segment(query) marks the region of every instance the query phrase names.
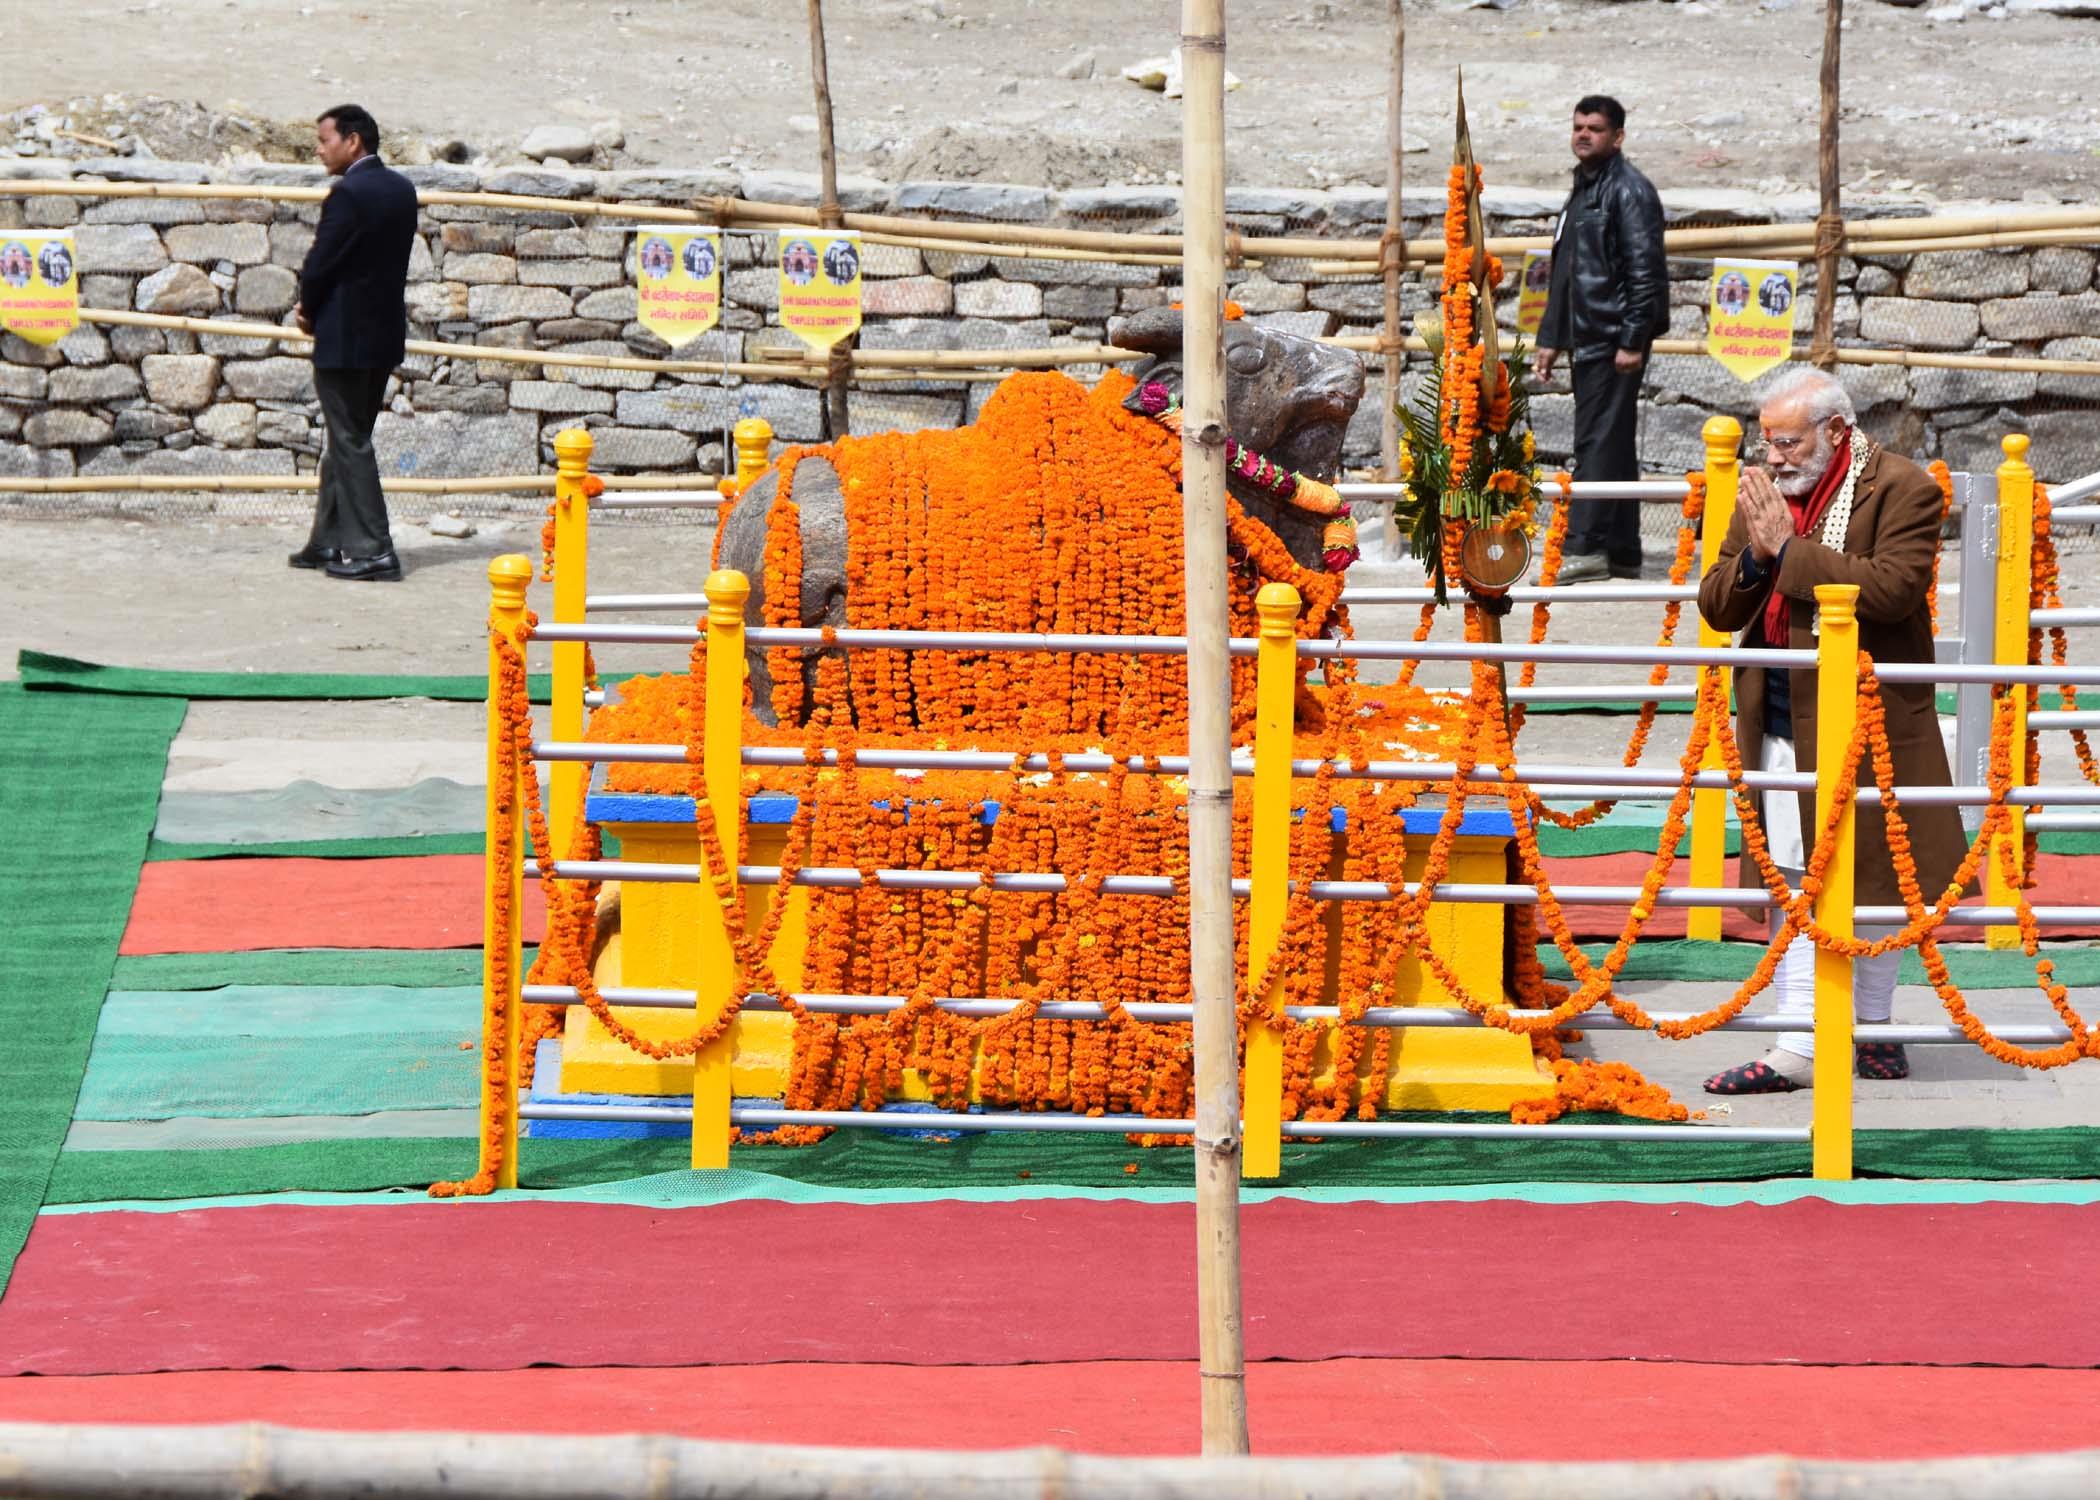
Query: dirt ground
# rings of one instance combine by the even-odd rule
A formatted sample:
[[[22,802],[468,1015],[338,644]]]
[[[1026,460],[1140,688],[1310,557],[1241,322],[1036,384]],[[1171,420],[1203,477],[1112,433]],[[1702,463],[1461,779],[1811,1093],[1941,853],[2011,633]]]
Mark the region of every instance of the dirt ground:
[[[314,110],[349,96],[371,106],[409,161],[450,138],[491,162],[509,162],[533,125],[619,122],[626,144],[603,163],[815,169],[816,147],[802,6],[754,0],[74,0],[36,48],[15,36],[0,76],[0,112],[77,100],[73,129],[136,132],[163,158],[243,150],[281,158],[296,150]],[[1509,0],[1505,8],[1421,4],[1408,14],[1408,128],[1425,146],[1408,164],[1416,181],[1432,178],[1448,132],[1457,69],[1466,69],[1476,134],[1493,181],[1542,186],[1563,180],[1568,104],[1588,90],[1615,92],[1633,111],[1628,151],[1663,186],[1798,189],[1812,184],[1821,8],[1810,0]],[[1122,79],[1123,67],[1173,50],[1179,9],[1166,0],[1135,8],[1121,0],[830,0],[826,10],[844,170],[883,176],[1067,184],[1168,181],[1179,172],[1179,104]],[[1909,8],[1856,0],[1846,24],[1845,177],[1850,190],[1954,199],[2087,201],[2100,183],[2100,117],[2068,64],[2100,43],[2100,21],[2035,14],[1931,20],[1963,5]],[[1387,37],[1383,0],[1232,0],[1229,65],[1244,82],[1227,100],[1231,180],[1270,187],[1383,181]],[[129,118],[149,94],[249,117],[251,128],[212,129],[181,109]]]

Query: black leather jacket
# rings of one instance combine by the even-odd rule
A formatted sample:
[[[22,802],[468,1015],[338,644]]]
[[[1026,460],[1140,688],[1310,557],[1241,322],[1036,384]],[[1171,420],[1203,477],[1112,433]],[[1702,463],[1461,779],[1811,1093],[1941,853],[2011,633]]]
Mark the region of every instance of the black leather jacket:
[[[1617,152],[1594,173],[1581,167],[1556,227],[1549,298],[1539,336],[1541,346],[1568,352],[1577,360],[1605,357],[1619,349],[1644,352],[1669,325],[1668,286],[1663,241],[1663,213],[1658,194],[1647,178]]]

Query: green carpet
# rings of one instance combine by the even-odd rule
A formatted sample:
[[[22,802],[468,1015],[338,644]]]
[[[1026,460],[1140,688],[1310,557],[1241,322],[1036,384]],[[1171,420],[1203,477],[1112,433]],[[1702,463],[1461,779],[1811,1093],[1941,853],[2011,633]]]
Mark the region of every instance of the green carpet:
[[[235,985],[309,986],[360,985],[436,988],[480,985],[483,958],[478,949],[430,950],[286,949],[204,954],[127,955],[118,957],[109,986],[123,990],[213,990]],[[528,966],[537,954],[535,946],[523,949]]]
[[[110,695],[145,695],[208,699],[281,699],[334,700],[421,697],[461,701],[485,700],[488,689],[486,677],[469,675],[237,672],[146,669],[103,665],[31,650],[21,650],[16,668],[25,687],[42,690],[68,690]],[[529,683],[534,703],[548,701],[552,677],[533,673]]]
[[[1687,982],[1739,982],[1750,975],[1765,950],[1760,945],[1733,941],[1717,943],[1679,939],[1642,941],[1633,948],[1621,973],[1622,979]],[[1965,990],[2020,989],[2035,985],[2035,962],[2018,951],[1988,951],[1979,946],[1949,946],[1941,947],[1956,986]],[[2045,951],[2055,963],[2058,981],[2074,987],[2100,985],[2100,946],[2050,944]],[[1552,945],[1541,945],[1539,952],[1547,978],[1566,983],[1573,977],[1568,965]],[[1917,952],[1904,952],[1898,979],[1901,984],[1924,985],[1927,981]],[[1579,946],[1593,962],[1609,953],[1610,944],[1587,943]]]
[[[288,857],[331,858],[346,859],[483,853],[486,836],[476,832],[461,833],[302,840],[256,843],[213,842],[205,843],[168,842],[157,838],[150,840],[145,857],[150,861]]]
[[[0,682],[0,827],[15,848],[32,852],[35,863],[7,899],[6,940],[0,943],[0,1210],[0,1288],[5,1282],[41,1202],[53,1163],[59,1157],[130,907],[172,740],[186,708],[181,698],[32,694],[14,682]]]
[[[1810,1171],[1809,1146],[1728,1142],[1576,1142],[1541,1140],[1400,1140],[1285,1144],[1282,1186],[1426,1186],[1505,1182],[1667,1183],[1801,1177]],[[810,1148],[738,1147],[734,1166],[808,1184],[925,1191],[1022,1183],[1107,1188],[1188,1186],[1193,1182],[1191,1152],[1178,1148],[1141,1149],[1116,1138],[987,1134],[943,1142],[908,1140],[862,1131],[843,1131]],[[429,1139],[321,1142],[224,1151],[75,1151],[62,1155],[45,1198],[53,1205],[294,1191],[420,1190],[432,1181],[466,1176],[475,1164],[472,1141]],[[1862,1130],[1856,1137],[1855,1159],[1860,1176],[2000,1181],[2090,1178],[2100,1173],[2100,1128],[2043,1130]],[[568,1188],[680,1170],[690,1159],[684,1140],[526,1140],[520,1185],[530,1188]],[[1624,1124],[1618,1117],[1573,1116],[1569,1119]]]

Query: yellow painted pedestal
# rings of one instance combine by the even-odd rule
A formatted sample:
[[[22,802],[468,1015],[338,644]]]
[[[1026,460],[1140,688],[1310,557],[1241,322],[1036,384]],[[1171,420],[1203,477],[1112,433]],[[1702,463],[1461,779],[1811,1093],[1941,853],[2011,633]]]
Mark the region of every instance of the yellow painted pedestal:
[[[1528,1038],[1486,1027],[1401,1029],[1394,1045],[1384,1100],[1390,1109],[1501,1112],[1523,1099],[1552,1096],[1551,1070],[1534,1058]],[[703,895],[697,884],[623,883],[619,932],[600,952],[595,975],[600,986],[695,988]],[[692,1091],[691,1058],[652,1059],[628,1049],[578,1004],[567,1012],[560,1083],[564,1093],[676,1096]],[[1497,904],[1437,903],[1431,905],[1426,921],[1433,950],[1475,998],[1501,1002],[1505,909]],[[745,1012],[732,1024],[732,1089],[740,1097],[778,1097],[786,1091],[793,1025],[786,1014]],[[607,821],[625,859],[691,865],[699,860],[699,839],[690,824]],[[1459,837],[1445,878],[1452,883],[1498,883],[1505,880],[1507,837],[1498,833]],[[691,1034],[695,1023],[691,1009],[616,1008],[622,1022],[644,1036],[666,1041]],[[1458,1003],[1418,959],[1408,956],[1398,962],[1392,992],[1419,1005],[1443,1007]],[[751,825],[747,856],[753,864],[777,863],[787,825],[761,822]],[[774,965],[784,984],[799,985],[799,961],[781,962],[783,947],[799,951],[799,920],[791,913]],[[1407,879],[1419,878],[1431,836],[1410,832]],[[747,887],[748,923],[763,923],[772,895],[770,888]],[[915,1072],[906,1071],[903,1098],[923,1101],[931,1096]],[[1331,1004],[1338,960],[1330,953],[1328,999]],[[807,890],[792,897],[807,905]]]

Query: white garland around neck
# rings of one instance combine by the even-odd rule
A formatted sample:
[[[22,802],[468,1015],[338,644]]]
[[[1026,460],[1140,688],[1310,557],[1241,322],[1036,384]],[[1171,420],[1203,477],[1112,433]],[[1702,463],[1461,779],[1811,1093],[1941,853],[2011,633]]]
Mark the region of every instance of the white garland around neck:
[[[1857,483],[1874,451],[1874,444],[1855,425],[1848,429],[1850,457],[1845,477],[1825,513],[1821,533],[1822,544],[1835,551],[1843,551],[1853,507]]]

